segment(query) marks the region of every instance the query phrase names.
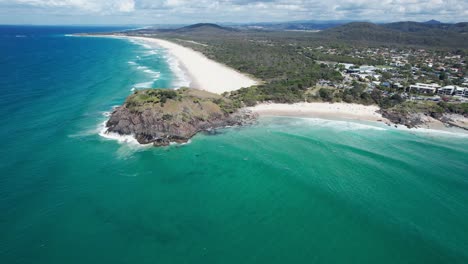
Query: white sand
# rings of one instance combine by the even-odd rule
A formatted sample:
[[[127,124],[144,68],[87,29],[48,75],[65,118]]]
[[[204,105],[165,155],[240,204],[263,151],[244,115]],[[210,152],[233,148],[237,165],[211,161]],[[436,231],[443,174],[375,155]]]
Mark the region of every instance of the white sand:
[[[209,59],[199,52],[168,41],[159,39],[142,37],[128,37],[130,38],[141,41],[161,47],[168,51],[171,55],[177,59],[189,74],[191,79],[191,88],[200,89],[215,93],[222,94],[220,93],[236,90],[245,87],[249,87],[258,83],[251,78],[235,70],[224,65]]]
[[[370,121],[378,121],[389,122],[376,111],[379,110],[378,106],[368,106],[356,104],[340,103],[304,103],[286,104],[264,103],[250,108],[249,109],[261,115],[272,116],[294,116],[307,117],[330,118],[340,118]]]

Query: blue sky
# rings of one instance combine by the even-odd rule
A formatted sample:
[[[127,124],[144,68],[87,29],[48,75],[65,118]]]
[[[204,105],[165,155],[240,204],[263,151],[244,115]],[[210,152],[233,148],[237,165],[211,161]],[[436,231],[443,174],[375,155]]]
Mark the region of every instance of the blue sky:
[[[203,0],[194,1],[184,0],[0,0],[0,24],[182,24],[202,22],[259,22],[305,20],[368,20],[377,22],[400,21],[404,20],[421,21],[435,19],[447,22],[468,21],[468,0],[335,0],[316,1],[312,0]]]

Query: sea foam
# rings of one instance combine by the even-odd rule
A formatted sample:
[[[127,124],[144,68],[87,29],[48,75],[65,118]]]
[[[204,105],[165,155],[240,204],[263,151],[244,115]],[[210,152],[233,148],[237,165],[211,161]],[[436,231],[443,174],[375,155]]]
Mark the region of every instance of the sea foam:
[[[367,124],[361,123],[357,121],[352,120],[348,121],[340,120],[334,120],[318,118],[302,117],[293,117],[287,116],[287,124],[282,123],[280,124],[276,124],[274,125],[287,126],[296,126],[300,127],[305,125],[314,127],[327,128],[335,130],[344,131],[370,130],[384,131],[388,129],[379,126],[378,127],[379,123],[371,124],[372,123]]]
[[[168,52],[166,51],[162,57],[164,59],[165,59],[169,66],[171,71],[174,75],[174,80],[173,80],[170,88],[190,87],[191,80],[185,69],[183,68],[182,63]],[[149,44],[147,41],[143,40],[128,38],[131,43],[139,45],[147,49],[148,50],[146,53],[148,56],[160,54],[159,51],[165,49],[161,47],[155,47],[154,44]],[[141,65],[140,65],[140,67],[146,67]],[[139,56],[137,59],[141,59]],[[145,70],[147,69],[141,68],[139,68]],[[150,73],[148,70],[146,73]],[[144,88],[149,88],[148,86]]]

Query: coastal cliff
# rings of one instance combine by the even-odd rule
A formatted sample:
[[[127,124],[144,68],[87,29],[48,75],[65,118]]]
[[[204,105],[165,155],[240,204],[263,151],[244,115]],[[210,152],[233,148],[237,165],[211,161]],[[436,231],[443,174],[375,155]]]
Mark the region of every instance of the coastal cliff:
[[[123,105],[114,109],[106,125],[108,133],[116,133],[120,135],[133,135],[140,144],[152,144],[156,146],[164,146],[168,145],[172,142],[182,143],[186,142],[197,133],[223,127],[251,124],[255,121],[256,115],[249,111],[242,109],[232,101],[219,95],[204,91],[194,89],[182,88],[177,90],[167,89],[148,89],[136,91],[128,97]]]

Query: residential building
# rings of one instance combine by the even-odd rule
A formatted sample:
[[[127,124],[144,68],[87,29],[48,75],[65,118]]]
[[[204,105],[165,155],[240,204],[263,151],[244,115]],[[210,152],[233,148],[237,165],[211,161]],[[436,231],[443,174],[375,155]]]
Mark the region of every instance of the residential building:
[[[464,87],[456,87],[456,89],[454,95],[457,96],[464,97],[468,97],[468,88]]]
[[[440,87],[440,85],[436,84],[430,84],[416,83],[415,85],[411,85],[410,87],[410,91],[413,90],[415,90],[420,93],[436,93],[437,91]]]
[[[438,89],[437,93],[440,95],[453,95],[455,91],[457,88],[457,86],[449,85],[451,86],[445,86]]]

